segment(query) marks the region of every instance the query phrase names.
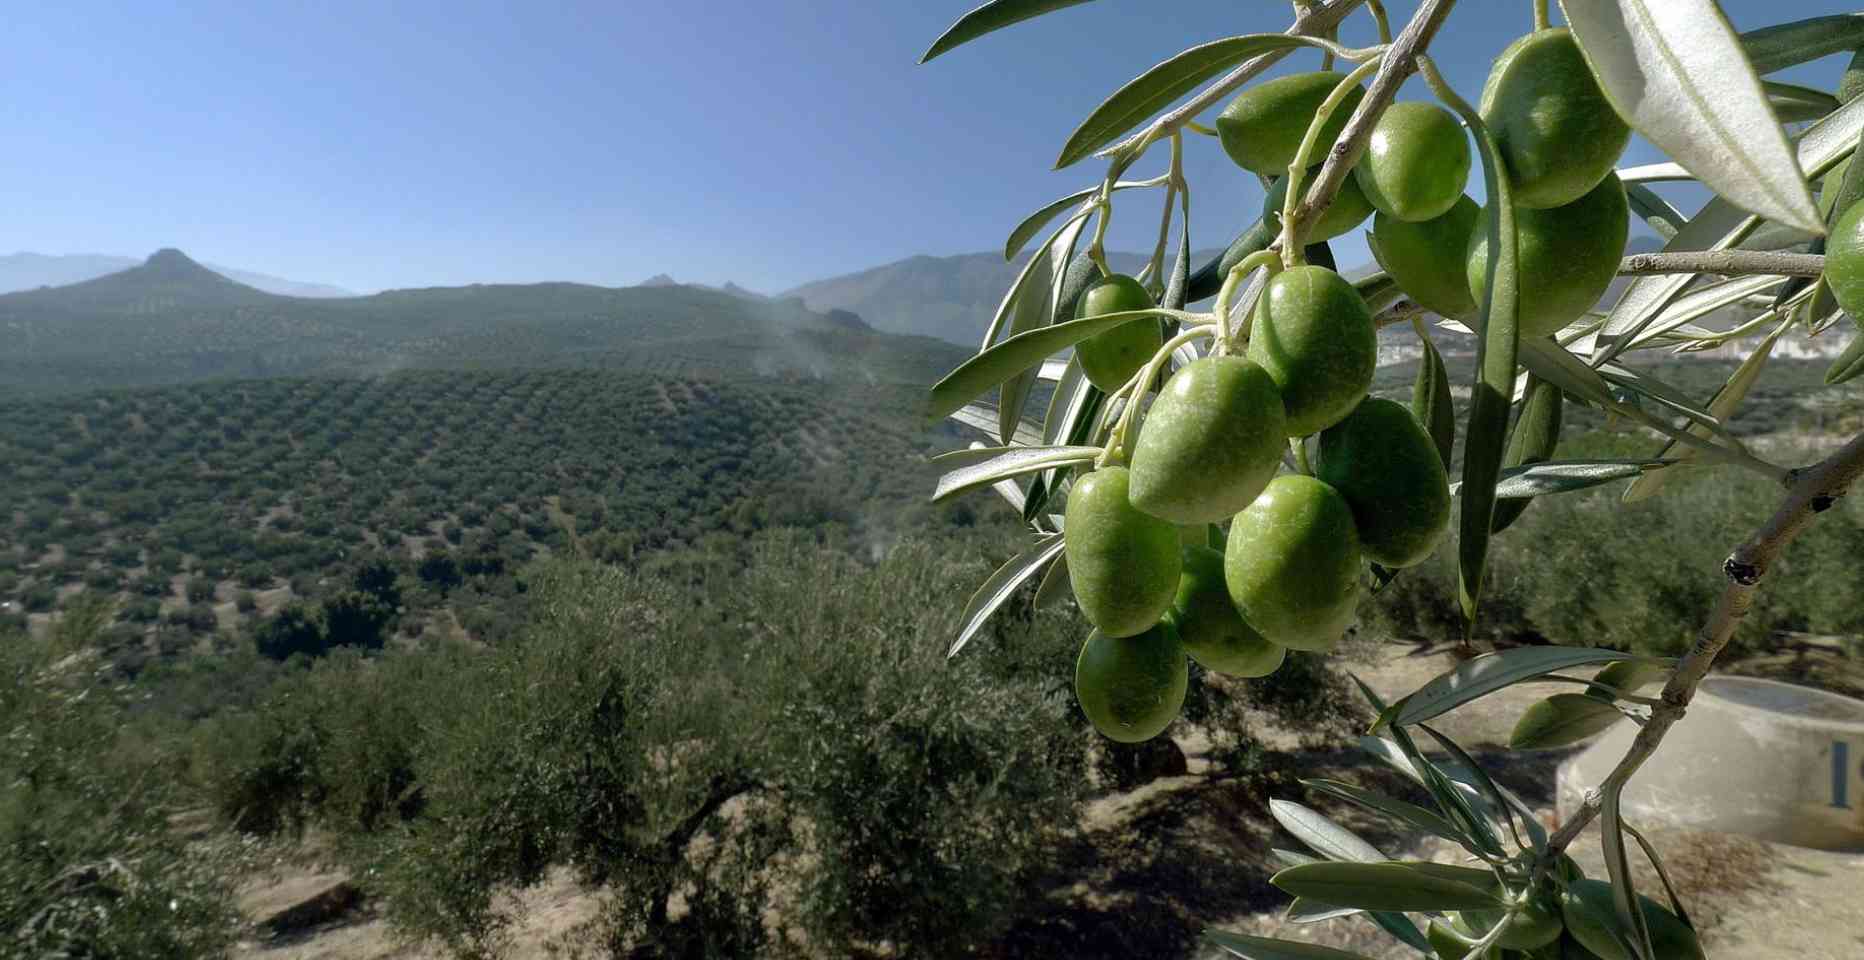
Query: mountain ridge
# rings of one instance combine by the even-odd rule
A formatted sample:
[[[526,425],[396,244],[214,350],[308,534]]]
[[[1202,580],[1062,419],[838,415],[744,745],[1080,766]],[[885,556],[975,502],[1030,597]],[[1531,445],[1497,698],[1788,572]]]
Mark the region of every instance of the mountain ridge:
[[[0,294],[50,287],[66,286],[135,267],[145,262],[135,258],[101,254],[45,254],[29,251],[21,251],[0,256]],[[205,267],[225,277],[269,293],[308,298],[329,298],[354,297],[360,294],[335,285],[287,279],[263,273],[204,263]]]

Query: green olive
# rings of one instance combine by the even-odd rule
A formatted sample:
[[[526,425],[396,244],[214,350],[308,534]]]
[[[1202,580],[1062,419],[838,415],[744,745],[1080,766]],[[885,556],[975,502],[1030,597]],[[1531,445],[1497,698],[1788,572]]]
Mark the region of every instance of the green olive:
[[[1408,222],[1381,212],[1376,215],[1367,241],[1375,259],[1413,302],[1445,317],[1460,318],[1476,313],[1477,306],[1465,274],[1471,235],[1483,229],[1481,207],[1464,195],[1442,216],[1419,222]]]
[[[1255,363],[1241,357],[1204,357],[1180,369],[1169,379],[1146,417],[1132,456],[1130,496],[1134,506],[1157,517],[1179,523],[1214,523],[1228,518],[1251,503],[1277,472],[1287,433],[1280,392],[1270,375]]]
[[[1291,474],[1277,477],[1254,503],[1234,518],[1225,555],[1225,580],[1233,603],[1246,622],[1269,641],[1293,649],[1318,652],[1330,650],[1354,619],[1360,592],[1361,551],[1351,508],[1333,487],[1313,477]]]
[[[1635,956],[1615,932],[1619,927],[1613,889],[1606,881],[1583,879],[1568,884],[1561,906],[1564,926],[1580,944],[1604,960],[1632,960]],[[1637,899],[1650,933],[1654,955],[1665,960],[1703,960],[1704,955],[1696,933],[1667,909],[1649,898],[1638,894]]]
[[[1604,95],[1570,31],[1563,27],[1536,31],[1512,43],[1496,61],[1483,92],[1480,111],[1506,167],[1517,207],[1550,208],[1566,205],[1589,193],[1613,168],[1629,141],[1630,129]]]
[[[1267,284],[1255,309],[1247,356],[1269,373],[1281,391],[1288,436],[1304,436],[1322,431],[1347,416],[1365,395],[1377,368],[1377,335],[1370,310],[1353,286],[1331,270],[1314,266],[1299,266],[1279,272]]]
[[[1629,229],[1629,210],[1624,188],[1615,174],[1609,174],[1593,190],[1573,203],[1550,209],[1516,208],[1519,334],[1522,339],[1552,335],[1593,309],[1609,288],[1623,256]],[[1472,296],[1479,302],[1488,278],[1487,230],[1478,227],[1471,235],[1467,265],[1467,279]]]
[[[1824,276],[1837,303],[1851,316],[1864,316],[1864,203],[1855,203],[1842,213],[1833,224],[1826,242],[1826,262]]]
[[[1164,343],[1158,320],[1146,316],[1117,326],[1077,344],[1076,354],[1086,378],[1105,393],[1117,390],[1151,360]],[[1155,307],[1152,297],[1134,277],[1116,274],[1102,279],[1082,294],[1076,306],[1076,319],[1083,319]]]
[[[1215,123],[1224,150],[1240,167],[1267,176],[1285,174],[1321,104],[1345,78],[1343,74],[1329,71],[1297,74],[1275,78],[1244,90],[1222,111]],[[1322,151],[1336,140],[1364,94],[1363,88],[1354,87],[1331,114],[1317,140]]]
[[[1251,678],[1267,676],[1279,668],[1286,656],[1286,649],[1262,637],[1241,618],[1229,596],[1224,574],[1224,554],[1207,546],[1187,545],[1182,550],[1183,571],[1173,607],[1167,619],[1174,623],[1187,653],[1205,668],[1228,675]]]
[[[1085,617],[1105,634],[1115,637],[1131,636],[1150,629],[1172,605],[1181,570],[1179,533],[1175,526],[1137,510],[1128,501],[1129,473],[1125,467],[1107,466],[1079,478],[1069,492],[1064,515],[1066,561],[1074,595]]]
[[[1368,397],[1344,420],[1320,434],[1318,478],[1333,486],[1351,507],[1365,557],[1391,569],[1412,566],[1428,558],[1448,533],[1452,505],[1447,475],[1435,445],[1408,407],[1387,399]]]
[[[1447,213],[1463,195],[1472,163],[1468,138],[1456,118],[1438,105],[1418,102],[1394,103],[1379,119],[1368,142],[1366,153],[1352,172],[1366,199],[1381,213],[1408,222],[1428,221]]]
[[[1342,185],[1331,204],[1310,225],[1306,241],[1315,242],[1333,238],[1351,231],[1373,214],[1373,209],[1356,180],[1349,177]],[[1262,215],[1265,224],[1278,232],[1281,226],[1280,214],[1286,197],[1287,176],[1277,177],[1265,198]],[[1303,181],[1304,190],[1311,186],[1320,166],[1311,167]]]
[[[1162,733],[1180,713],[1188,685],[1188,662],[1173,625],[1161,622],[1134,637],[1112,638],[1098,630],[1091,631],[1077,659],[1075,690],[1084,714],[1102,734],[1117,742],[1134,743],[1148,740]]]

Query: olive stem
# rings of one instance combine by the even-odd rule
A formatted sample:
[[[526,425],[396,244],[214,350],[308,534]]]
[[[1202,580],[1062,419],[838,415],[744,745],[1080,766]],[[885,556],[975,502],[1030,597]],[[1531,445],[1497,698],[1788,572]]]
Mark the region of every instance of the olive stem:
[[[1312,153],[1322,131],[1339,105],[1367,76],[1382,66],[1383,58],[1373,58],[1359,65],[1339,82],[1317,109],[1289,166],[1281,213],[1282,222],[1281,253],[1285,267],[1299,266],[1305,261],[1302,254],[1307,222],[1294,217],[1297,200]],[[1332,202],[1330,197],[1315,210],[1323,209]]]
[[[1293,437],[1288,440],[1298,473],[1309,476],[1315,475],[1306,451],[1305,438]]]
[[[1167,176],[1167,190],[1155,250],[1146,270],[1154,277],[1163,277],[1162,263],[1168,243],[1173,216],[1173,207],[1181,190],[1189,191],[1183,176],[1183,139],[1181,133],[1175,132],[1171,136],[1171,164]],[[1187,221],[1185,229],[1190,229]]]
[[[1120,388],[1119,392],[1127,395],[1126,406],[1096,464],[1101,467],[1116,460],[1123,461],[1131,454],[1128,450],[1128,438],[1138,421],[1137,415],[1141,399],[1164,365],[1178,348],[1206,336],[1219,336],[1219,330],[1212,324],[1198,324],[1183,331],[1165,343],[1136,375]]]
[[[1549,0],[1533,0],[1533,23],[1536,31],[1549,29],[1551,23],[1549,5]]]
[[[1240,338],[1233,335],[1229,321],[1232,299],[1241,282],[1259,268],[1265,268],[1271,276],[1282,268],[1279,255],[1271,250],[1261,250],[1246,257],[1230,270],[1217,296],[1212,313],[1215,322],[1219,329],[1218,348],[1221,353],[1233,353],[1237,340],[1247,343],[1246,321],[1243,334]]]
[[[1598,788],[1589,792],[1579,810],[1552,835],[1537,864],[1541,870],[1551,870],[1558,858],[1602,810],[1606,795],[1616,795],[1655,751],[1676,721],[1684,714],[1696,690],[1750,608],[1767,571],[1793,540],[1809,526],[1817,515],[1828,510],[1864,472],[1864,437],[1863,433],[1819,463],[1792,473],[1787,495],[1772,517],[1722,563],[1722,572],[1727,581],[1715,607],[1689,649],[1674,668],[1647,723],[1640,730],[1626,754]]]
[[[1618,268],[1619,275],[1645,275],[1699,273],[1727,276],[1748,275],[1775,275],[1793,277],[1816,278],[1824,272],[1826,260],[1825,255],[1771,251],[1718,250],[1668,253],[1640,253],[1625,257]]]
[[[1386,50],[1381,60],[1382,65],[1339,137],[1329,150],[1321,170],[1292,214],[1284,213],[1284,236],[1302,236],[1308,222],[1330,203],[1367,148],[1376,122],[1394,100],[1399,88],[1408,77],[1419,69],[1419,60],[1454,5],[1455,0],[1424,0],[1410,22]]]
[[[1374,19],[1379,39],[1382,44],[1388,44],[1392,43],[1392,37],[1389,20],[1385,9],[1382,0],[1366,0],[1368,9]]]
[[[1144,130],[1100,151],[1095,155],[1109,157],[1132,155],[1164,135],[1179,129],[1290,54],[1291,49],[1269,51],[1252,58],[1208,86],[1190,100],[1156,120]],[[1332,0],[1309,6],[1284,34],[1293,36],[1316,36],[1336,26],[1365,0]]]
[[[1221,136],[1215,128],[1204,125],[1195,121],[1190,121],[1185,124],[1184,129],[1207,136],[1214,137]]]

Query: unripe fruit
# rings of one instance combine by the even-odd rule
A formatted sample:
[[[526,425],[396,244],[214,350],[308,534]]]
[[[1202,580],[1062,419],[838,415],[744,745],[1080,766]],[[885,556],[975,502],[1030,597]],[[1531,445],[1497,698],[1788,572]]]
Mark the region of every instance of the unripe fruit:
[[[1179,532],[1175,526],[1137,510],[1128,501],[1129,474],[1125,467],[1107,466],[1079,478],[1068,494],[1064,517],[1066,557],[1071,584],[1079,607],[1089,621],[1112,638],[1130,636],[1149,630],[1170,607],[1178,585],[1181,569]]]
[[[1242,619],[1230,598],[1225,579],[1223,554],[1206,546],[1189,545],[1183,548],[1183,572],[1172,609],[1166,618],[1176,626],[1185,651],[1207,669],[1232,676],[1253,678],[1267,676],[1279,668],[1286,656],[1286,649],[1262,637]]]
[[[1118,742],[1133,743],[1148,740],[1163,732],[1180,713],[1188,685],[1188,663],[1175,629],[1168,623],[1160,623],[1134,637],[1112,638],[1097,630],[1090,633],[1078,657],[1075,684],[1076,694],[1084,714],[1103,735]]]
[[[1864,316],[1864,202],[1855,203],[1841,214],[1834,223],[1826,243],[1826,263],[1824,275],[1836,301],[1845,311],[1855,317]]]
[[[1454,318],[1466,317],[1476,312],[1478,305],[1467,279],[1468,252],[1472,235],[1483,230],[1482,208],[1466,196],[1461,196],[1444,215],[1420,222],[1408,222],[1381,212],[1375,216],[1368,243],[1376,260],[1412,301],[1441,315]]]
[[[1354,619],[1360,591],[1361,552],[1352,512],[1344,498],[1328,484],[1303,474],[1279,476],[1251,506],[1237,515],[1230,530],[1225,559],[1225,578],[1231,599],[1246,622],[1271,642],[1297,650],[1324,652],[1331,649]]]
[[[1375,125],[1365,153],[1352,173],[1366,200],[1381,213],[1408,222],[1427,221],[1447,213],[1463,194],[1471,167],[1471,153],[1466,133],[1453,115],[1437,105],[1419,102],[1393,103]]]
[[[1579,943],[1604,960],[1634,960],[1635,955],[1613,932],[1617,927],[1617,913],[1611,884],[1597,880],[1579,880],[1570,884],[1562,901],[1562,913],[1565,927]],[[1665,960],[1703,960],[1704,955],[1696,934],[1670,911],[1646,896],[1638,895],[1637,900],[1649,928],[1654,955]]]
[[[1280,391],[1265,370],[1245,358],[1226,356],[1199,359],[1176,372],[1167,382],[1144,421],[1132,456],[1130,497],[1134,506],[1156,517],[1180,523],[1214,523],[1228,518],[1251,503],[1276,474],[1287,435]]]
[[[1255,173],[1272,176],[1286,173],[1319,107],[1345,77],[1341,73],[1327,71],[1283,76],[1243,90],[1220,114],[1215,123],[1224,150],[1240,166]],[[1323,150],[1336,141],[1365,92],[1357,85],[1344,97],[1320,132],[1317,150]]]
[[[1076,345],[1076,356],[1087,379],[1102,391],[1113,392],[1125,383],[1156,354],[1164,343],[1157,319],[1144,317],[1116,326]],[[1099,281],[1082,294],[1077,304],[1075,317],[1083,319],[1136,310],[1149,309],[1155,306],[1151,296],[1134,277],[1114,274]]]
[[[1267,282],[1253,318],[1247,356],[1269,373],[1281,391],[1289,436],[1303,436],[1318,432],[1346,417],[1366,394],[1377,367],[1377,335],[1370,310],[1353,286],[1330,269],[1301,265],[1280,272]]]
[[[1480,112],[1493,137],[1510,178],[1516,205],[1531,208],[1551,208],[1565,205],[1587,194],[1610,172],[1628,143],[1631,130],[1605,97],[1570,31],[1564,27],[1536,31],[1512,43],[1497,59],[1482,95]]]
[[[1624,188],[1615,174],[1610,174],[1590,192],[1571,204],[1551,209],[1516,208],[1519,334],[1522,339],[1551,335],[1593,309],[1611,284],[1623,256],[1629,228],[1629,210]],[[1479,303],[1487,281],[1488,259],[1487,230],[1479,227],[1471,235],[1466,274],[1471,294]]]
[[[1349,177],[1342,185],[1332,202],[1320,215],[1318,219],[1310,221],[1305,240],[1310,243],[1330,239],[1351,231],[1373,214],[1373,208],[1356,181]],[[1284,175],[1275,179],[1265,199],[1262,214],[1265,224],[1279,232],[1281,225],[1280,215],[1286,196],[1288,178]],[[1303,180],[1303,192],[1312,186],[1320,166],[1311,167]]]
[[[1435,445],[1408,408],[1391,400],[1369,396],[1344,420],[1320,434],[1317,478],[1333,486],[1351,507],[1363,553],[1369,559],[1389,568],[1407,567],[1426,560],[1448,534],[1451,506],[1447,475]]]

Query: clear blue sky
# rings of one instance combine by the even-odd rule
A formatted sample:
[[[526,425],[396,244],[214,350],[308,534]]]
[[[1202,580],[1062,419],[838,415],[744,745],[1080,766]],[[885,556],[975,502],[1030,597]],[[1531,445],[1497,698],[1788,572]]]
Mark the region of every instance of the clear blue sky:
[[[1101,0],[1002,32],[921,67],[914,62],[932,38],[976,0],[742,0],[551,3],[391,2],[67,3],[14,4],[0,68],[0,251],[144,253],[173,244],[204,260],[355,289],[555,278],[624,285],[662,271],[699,283],[734,280],[765,292],[911,255],[991,249],[1026,211],[1096,179],[1098,163],[1050,173],[1053,156],[1079,119],[1128,77],[1196,41],[1285,27],[1288,5],[1277,0]],[[1435,48],[1453,83],[1474,98],[1493,54],[1530,24],[1528,0],[1465,0]],[[1192,138],[1195,242],[1219,246],[1259,203],[1260,191],[1207,138]],[[1839,0],[1731,0],[1723,5],[1739,28],[1854,7]],[[1156,228],[1156,199],[1129,194],[1116,219],[1115,246],[1138,250]],[[1830,85],[1843,61],[1832,59],[1788,76]],[[1357,14],[1347,41],[1365,41],[1370,21]],[[1394,18],[1407,17],[1415,2],[1391,0]],[[1345,262],[1364,261],[1363,246],[1341,251]]]

